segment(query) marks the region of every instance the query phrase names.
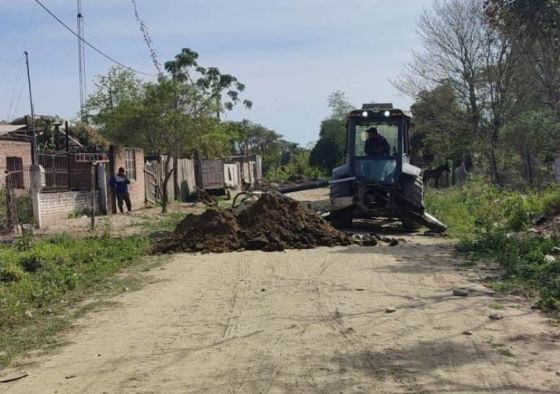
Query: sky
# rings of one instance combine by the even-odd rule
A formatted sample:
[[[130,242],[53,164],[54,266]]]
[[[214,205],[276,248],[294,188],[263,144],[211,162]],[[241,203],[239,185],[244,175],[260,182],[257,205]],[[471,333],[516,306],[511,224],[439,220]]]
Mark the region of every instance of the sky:
[[[328,115],[327,96],[336,89],[344,91],[352,104],[358,107],[367,102],[393,102],[397,107],[408,109],[412,100],[401,94],[390,83],[421,45],[416,33],[416,22],[424,9],[430,6],[432,0],[137,0],[140,18],[147,24],[160,62],[171,60],[183,48],[191,48],[200,54],[199,63],[204,66],[217,66],[222,72],[234,75],[246,85],[245,98],[253,100],[253,109],[237,108],[225,117],[229,120],[247,119],[261,124],[304,146],[318,139],[320,121]],[[0,119],[8,120],[29,113],[29,100],[23,51],[29,52],[33,100],[36,113],[74,119],[79,109],[77,39],[54,20],[33,0],[0,0]],[[153,76],[138,75],[145,80],[154,80],[156,73],[135,18],[130,0],[82,0],[86,39],[118,61]],[[112,63],[86,47],[86,77],[88,94],[93,92],[95,75],[107,73]],[[76,25],[76,2],[71,0],[40,0],[55,14],[74,29]]]

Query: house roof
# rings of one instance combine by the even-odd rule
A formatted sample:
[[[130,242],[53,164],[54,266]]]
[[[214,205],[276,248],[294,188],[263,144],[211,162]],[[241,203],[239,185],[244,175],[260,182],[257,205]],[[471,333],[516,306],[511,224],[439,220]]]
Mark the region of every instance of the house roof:
[[[0,135],[5,135],[18,131],[25,131],[27,126],[25,125],[16,125],[4,124],[0,124]]]

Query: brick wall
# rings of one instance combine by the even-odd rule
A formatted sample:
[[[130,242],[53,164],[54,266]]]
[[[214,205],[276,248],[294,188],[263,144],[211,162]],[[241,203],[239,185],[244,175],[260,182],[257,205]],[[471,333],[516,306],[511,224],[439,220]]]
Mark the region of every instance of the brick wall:
[[[39,199],[41,207],[41,226],[47,226],[61,219],[67,219],[71,213],[81,213],[87,210],[88,212],[91,208],[91,191],[67,191],[69,192],[45,193],[39,193]],[[99,191],[97,191],[96,200],[96,212],[100,214]]]
[[[20,141],[0,139],[0,187],[4,189],[6,182],[5,172],[7,165],[7,157],[22,157],[24,184],[25,191],[29,189],[29,168],[32,163],[31,143],[27,141]]]
[[[129,192],[133,210],[139,209],[145,207],[145,193],[144,170],[144,154],[142,149],[134,148],[135,164],[135,179],[130,179],[131,183],[129,186]],[[119,167],[126,168],[125,161],[125,149],[129,148],[117,147],[113,147],[112,151],[114,164],[113,166],[115,173],[117,172]],[[115,197],[111,195],[110,199],[112,202],[113,212],[116,212],[116,208]]]

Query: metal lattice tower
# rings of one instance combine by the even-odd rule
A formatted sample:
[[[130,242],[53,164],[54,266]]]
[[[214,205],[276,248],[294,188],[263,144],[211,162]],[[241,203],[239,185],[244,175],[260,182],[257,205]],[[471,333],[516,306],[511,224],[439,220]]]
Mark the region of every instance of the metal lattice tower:
[[[87,95],[86,87],[85,64],[85,52],[84,43],[82,39],[84,36],[84,24],[82,10],[82,4],[81,0],[77,0],[77,22],[78,44],[79,79],[80,105],[80,115],[83,121],[84,115],[84,108],[85,102]]]

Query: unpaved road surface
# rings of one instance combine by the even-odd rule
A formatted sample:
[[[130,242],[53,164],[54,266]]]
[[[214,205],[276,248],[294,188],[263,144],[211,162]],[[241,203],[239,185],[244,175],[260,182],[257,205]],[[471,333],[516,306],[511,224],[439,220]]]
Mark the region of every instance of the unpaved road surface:
[[[52,352],[19,362],[33,361],[30,365],[19,365],[30,374],[19,381],[0,385],[0,392],[29,393],[560,393],[560,360],[559,331],[546,316],[530,309],[526,301],[493,293],[475,280],[478,272],[463,268],[463,262],[453,255],[453,247],[441,239],[416,236],[397,246],[330,248],[275,253],[245,252],[214,255],[174,255],[165,265],[146,274],[150,283],[137,292],[129,292],[115,298],[117,306],[82,317],[66,335],[68,344]],[[454,287],[470,288],[469,297],[451,296]],[[503,320],[488,319],[491,313],[502,313]],[[395,313],[386,313],[388,307],[396,308]]]

